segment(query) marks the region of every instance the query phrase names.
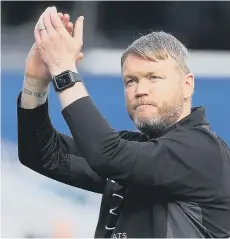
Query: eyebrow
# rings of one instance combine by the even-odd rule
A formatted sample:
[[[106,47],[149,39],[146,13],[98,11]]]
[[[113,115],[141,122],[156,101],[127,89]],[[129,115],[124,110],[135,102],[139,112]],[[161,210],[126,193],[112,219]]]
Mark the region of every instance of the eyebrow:
[[[137,72],[137,74],[126,73],[124,74],[124,78],[137,78],[138,74],[139,75],[146,77],[153,75],[160,74],[162,73],[155,71],[156,72],[151,71],[153,72],[149,72],[143,73]]]

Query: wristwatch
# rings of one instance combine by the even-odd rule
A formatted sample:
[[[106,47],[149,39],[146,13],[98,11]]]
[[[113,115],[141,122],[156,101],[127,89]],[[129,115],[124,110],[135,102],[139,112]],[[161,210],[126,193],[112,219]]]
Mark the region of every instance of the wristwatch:
[[[82,82],[81,77],[80,79],[79,73],[76,73],[69,70],[68,70],[66,71],[65,71],[56,76],[53,77],[53,85],[56,92],[60,92],[75,85],[76,82]]]

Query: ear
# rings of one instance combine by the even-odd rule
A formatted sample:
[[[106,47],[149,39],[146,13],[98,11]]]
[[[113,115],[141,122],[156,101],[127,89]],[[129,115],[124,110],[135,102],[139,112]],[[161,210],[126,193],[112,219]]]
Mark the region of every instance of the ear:
[[[187,99],[192,97],[194,90],[194,75],[190,73],[189,73],[185,75],[184,78],[183,85],[183,89],[184,99]]]

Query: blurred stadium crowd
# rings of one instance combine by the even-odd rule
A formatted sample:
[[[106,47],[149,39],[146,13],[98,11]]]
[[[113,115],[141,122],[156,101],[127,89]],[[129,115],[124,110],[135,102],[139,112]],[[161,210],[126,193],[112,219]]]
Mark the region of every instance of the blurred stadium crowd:
[[[51,5],[56,5],[60,11],[68,12],[72,17],[72,21],[78,15],[83,14],[87,20],[85,28],[85,39],[86,47],[111,47],[122,48],[126,47],[127,43],[132,41],[135,36],[139,33],[144,33],[150,30],[159,30],[170,31],[190,48],[195,49],[204,49],[229,50],[230,29],[227,23],[230,22],[230,2],[224,1],[215,1],[211,2],[199,1],[192,2],[182,1],[164,1],[160,2],[156,1],[128,1],[124,2],[112,1],[74,1],[70,2],[66,1],[36,2],[37,1],[23,2],[2,2],[2,21],[3,27],[13,28],[23,26],[30,24],[34,25],[34,22],[45,7]],[[95,37],[89,37],[90,35]]]
[[[120,57],[124,49],[136,38],[153,30],[163,30],[171,33],[184,43],[191,51],[191,65],[196,75],[196,87],[193,105],[204,105],[215,132],[221,136],[230,144],[230,96],[229,92],[230,86],[230,2],[223,1],[209,2],[203,1],[189,2],[183,1],[173,2],[159,1],[145,2],[118,2],[76,1],[72,2],[64,1],[39,2],[33,1],[27,2],[5,1],[1,3],[2,39],[2,66],[1,70],[2,118],[2,158],[1,162],[2,166],[1,225],[2,237],[22,237],[26,238],[39,237],[93,237],[97,220],[101,196],[58,183],[39,175],[20,165],[17,158],[16,100],[22,86],[24,61],[33,41],[33,28],[39,16],[47,6],[56,5],[59,11],[69,13],[73,22],[78,15],[84,15],[84,45],[83,50],[85,56],[80,67],[86,86],[99,109],[117,131],[121,129],[135,130],[126,113],[120,70]],[[50,106],[50,114],[54,125],[59,131],[71,135],[61,115],[59,103],[53,91],[51,90],[49,102]]]

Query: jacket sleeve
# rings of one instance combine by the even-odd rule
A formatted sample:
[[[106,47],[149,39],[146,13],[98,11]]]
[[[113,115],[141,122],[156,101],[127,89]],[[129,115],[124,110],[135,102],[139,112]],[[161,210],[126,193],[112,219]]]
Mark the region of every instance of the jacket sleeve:
[[[81,155],[75,144],[73,139],[56,131],[52,125],[48,113],[48,102],[35,109],[24,109],[20,107],[20,96],[19,94],[17,105],[18,127],[18,154],[19,160],[22,164],[43,175],[69,185],[94,192],[99,193],[103,193],[104,190],[105,180],[92,170],[85,159]]]
[[[81,149],[82,154],[93,170],[103,177],[106,177],[116,181],[123,185],[147,187],[161,187],[174,194],[179,195],[199,196],[205,192],[207,196],[207,189],[211,195],[214,187],[218,187],[219,178],[222,168],[221,155],[214,136],[206,132],[206,130],[200,127],[196,127],[189,129],[178,128],[160,138],[146,142],[140,142],[122,139],[109,125],[99,112],[89,97],[84,97],[74,102],[65,108],[62,113],[71,131],[76,143]]]

